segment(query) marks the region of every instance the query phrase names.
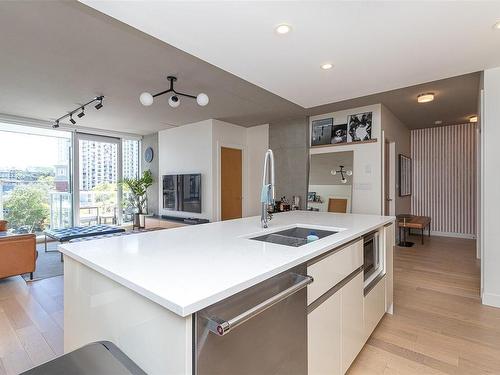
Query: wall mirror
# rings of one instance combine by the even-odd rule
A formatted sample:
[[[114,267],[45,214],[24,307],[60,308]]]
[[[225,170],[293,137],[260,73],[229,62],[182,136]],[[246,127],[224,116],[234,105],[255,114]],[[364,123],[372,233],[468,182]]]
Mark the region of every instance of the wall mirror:
[[[346,151],[344,152],[336,152],[311,155],[310,161],[309,181],[307,203],[307,209],[313,211],[328,212],[351,213],[352,195],[353,163],[353,151]]]

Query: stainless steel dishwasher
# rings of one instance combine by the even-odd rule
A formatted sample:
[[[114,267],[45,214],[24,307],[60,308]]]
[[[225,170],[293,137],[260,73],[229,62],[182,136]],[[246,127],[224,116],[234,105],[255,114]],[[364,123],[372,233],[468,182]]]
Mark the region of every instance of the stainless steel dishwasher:
[[[193,375],[307,375],[307,303],[306,286],[313,281],[311,277],[305,275],[306,268],[301,266],[276,276],[198,312],[193,320],[195,338]]]

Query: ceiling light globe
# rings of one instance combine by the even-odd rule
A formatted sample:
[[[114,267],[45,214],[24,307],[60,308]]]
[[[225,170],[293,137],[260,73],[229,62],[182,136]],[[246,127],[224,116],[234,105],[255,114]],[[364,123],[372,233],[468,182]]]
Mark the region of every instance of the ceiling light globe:
[[[333,66],[333,64],[329,63],[325,63],[321,65],[321,69],[326,70],[328,70],[332,68]]]
[[[349,170],[345,173],[349,176],[352,176],[353,173],[352,170]]]
[[[291,27],[289,25],[285,24],[279,24],[275,29],[276,33],[281,35],[289,33],[291,31]]]
[[[342,180],[341,178],[341,183],[344,184],[348,183],[347,182],[347,179],[343,178]]]
[[[206,106],[209,102],[209,97],[205,93],[201,93],[197,95],[196,100],[198,104],[198,105],[202,106]]]
[[[434,93],[425,93],[417,96],[417,99],[418,103],[425,103],[430,102],[434,100]]]
[[[337,173],[337,171],[335,170],[331,170],[331,174],[334,175],[338,174]]]
[[[143,106],[148,106],[152,105],[154,100],[153,96],[149,93],[148,92],[144,92],[140,94],[140,101]]]
[[[179,107],[180,103],[180,99],[175,95],[172,95],[168,100],[168,104],[173,108],[175,108]]]

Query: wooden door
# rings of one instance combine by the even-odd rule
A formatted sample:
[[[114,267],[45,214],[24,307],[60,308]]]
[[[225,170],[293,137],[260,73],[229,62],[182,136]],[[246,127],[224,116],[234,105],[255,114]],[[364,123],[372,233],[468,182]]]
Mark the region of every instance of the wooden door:
[[[221,147],[221,220],[227,220],[241,218],[242,216],[242,150],[230,148]]]

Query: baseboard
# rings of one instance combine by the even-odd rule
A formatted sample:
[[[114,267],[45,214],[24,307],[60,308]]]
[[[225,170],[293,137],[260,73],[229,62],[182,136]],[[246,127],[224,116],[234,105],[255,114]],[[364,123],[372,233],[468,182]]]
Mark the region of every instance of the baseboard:
[[[466,234],[449,232],[445,232],[431,231],[431,236],[435,236],[450,237],[468,239],[476,239],[476,235],[472,234]]]
[[[482,299],[482,304],[498,308],[500,308],[500,295],[488,293],[483,293],[482,296],[481,301]]]

